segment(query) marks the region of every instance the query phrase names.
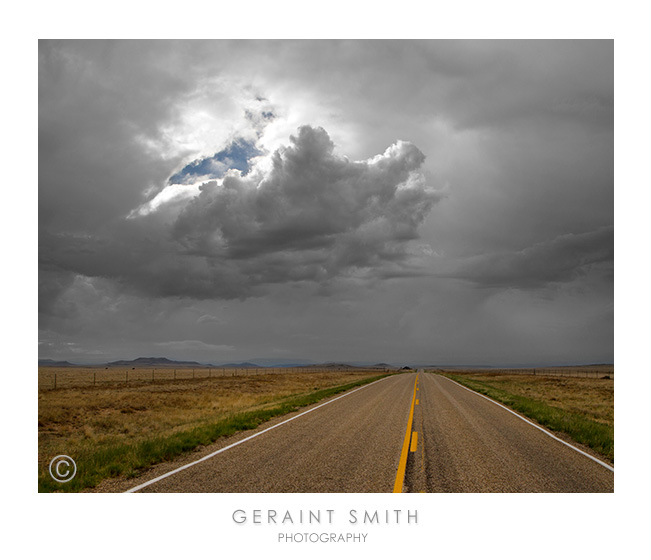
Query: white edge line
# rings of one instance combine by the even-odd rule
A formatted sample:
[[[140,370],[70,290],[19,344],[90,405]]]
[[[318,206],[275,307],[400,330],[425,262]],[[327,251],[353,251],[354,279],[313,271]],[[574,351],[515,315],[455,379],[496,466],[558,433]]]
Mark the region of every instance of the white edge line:
[[[130,489],[123,493],[134,493],[144,488],[161,480],[213,457],[227,450],[263,434],[282,425],[292,421],[300,417],[349,395],[359,390],[363,389],[388,378],[388,376],[372,382],[352,390],[341,395],[326,402],[313,407],[308,410],[254,434],[209,454],[199,459],[175,469]]]
[[[524,417],[498,402],[459,383],[447,377],[435,374],[446,379],[471,392],[493,403],[509,412],[542,432],[557,441],[567,446],[594,461],[614,473],[614,468],[602,461],[559,438],[540,426]]]

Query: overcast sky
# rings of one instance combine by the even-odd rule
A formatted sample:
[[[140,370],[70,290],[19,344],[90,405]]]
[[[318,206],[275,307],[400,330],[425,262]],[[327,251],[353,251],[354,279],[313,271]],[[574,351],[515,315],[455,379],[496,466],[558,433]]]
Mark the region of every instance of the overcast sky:
[[[613,42],[604,41],[39,41],[39,357],[86,363],[150,355],[217,363],[261,358],[443,364],[559,364],[613,362]]]

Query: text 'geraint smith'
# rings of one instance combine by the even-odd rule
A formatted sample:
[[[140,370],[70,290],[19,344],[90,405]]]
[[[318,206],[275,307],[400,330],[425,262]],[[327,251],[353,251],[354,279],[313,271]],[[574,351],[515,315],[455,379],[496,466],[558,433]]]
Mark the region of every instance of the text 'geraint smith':
[[[288,510],[258,509],[248,510],[238,509],[233,512],[232,518],[235,523],[242,524],[249,522],[256,524],[312,524],[331,523],[338,521],[335,510],[330,509],[320,510]],[[350,509],[347,513],[347,523],[352,524],[385,524],[418,523],[418,511],[396,509],[392,510],[360,510]]]

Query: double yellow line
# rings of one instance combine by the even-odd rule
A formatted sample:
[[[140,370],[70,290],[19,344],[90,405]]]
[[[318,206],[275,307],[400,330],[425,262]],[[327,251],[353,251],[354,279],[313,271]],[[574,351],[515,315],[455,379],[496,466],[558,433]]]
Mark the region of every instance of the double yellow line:
[[[394,486],[393,493],[402,493],[403,486],[406,469],[408,454],[410,450],[410,441],[411,443],[411,451],[415,451],[417,444],[417,433],[413,432],[413,441],[412,438],[412,429],[414,410],[415,405],[417,401],[416,397],[416,393],[418,389],[418,373],[414,385],[414,387],[407,427],[404,440],[398,468]]]

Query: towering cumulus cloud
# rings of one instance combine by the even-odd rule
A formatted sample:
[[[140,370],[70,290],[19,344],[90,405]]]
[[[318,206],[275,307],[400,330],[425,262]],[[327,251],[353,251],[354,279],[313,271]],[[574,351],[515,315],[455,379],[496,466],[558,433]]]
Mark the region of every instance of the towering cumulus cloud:
[[[82,258],[77,259],[71,251],[52,255],[58,267],[89,276],[110,277],[150,295],[201,298],[236,298],[264,293],[265,286],[276,283],[305,282],[321,284],[344,277],[371,279],[394,274],[409,264],[410,251],[409,242],[418,238],[418,227],[440,195],[426,184],[421,168],[425,158],[418,148],[409,142],[397,141],[382,154],[363,161],[352,161],[334,153],[334,145],[325,130],[304,125],[290,140],[290,145],[277,150],[267,158],[258,158],[246,176],[234,168],[221,179],[204,183],[196,196],[163,204],[147,214],[135,213],[110,240],[77,239],[67,247]]]

